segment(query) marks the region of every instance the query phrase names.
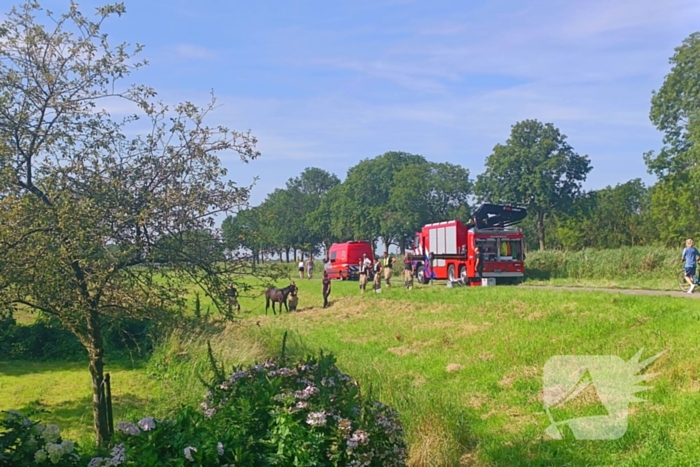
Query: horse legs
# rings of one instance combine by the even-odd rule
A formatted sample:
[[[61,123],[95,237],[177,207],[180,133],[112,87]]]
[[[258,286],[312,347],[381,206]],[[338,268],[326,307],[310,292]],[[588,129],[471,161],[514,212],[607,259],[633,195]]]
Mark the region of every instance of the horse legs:
[[[280,304],[280,312],[281,314],[281,309],[283,303],[287,312],[288,313],[289,313],[289,309],[287,304],[287,300],[286,299],[281,303]]]
[[[265,307],[266,316],[268,313],[268,309],[270,302],[270,301],[269,297],[266,297],[266,309]]]

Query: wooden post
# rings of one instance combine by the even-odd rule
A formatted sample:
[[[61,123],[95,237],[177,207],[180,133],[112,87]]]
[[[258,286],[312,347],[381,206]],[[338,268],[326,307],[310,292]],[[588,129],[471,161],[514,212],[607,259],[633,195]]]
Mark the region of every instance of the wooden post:
[[[107,416],[108,422],[108,426],[110,437],[113,435],[113,412],[112,407],[111,384],[111,380],[110,375],[108,372],[105,376],[106,396],[104,398],[106,405]]]

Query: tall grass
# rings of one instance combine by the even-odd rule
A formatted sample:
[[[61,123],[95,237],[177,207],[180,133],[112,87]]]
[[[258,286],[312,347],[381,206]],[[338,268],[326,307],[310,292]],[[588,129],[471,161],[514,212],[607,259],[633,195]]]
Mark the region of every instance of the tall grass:
[[[677,289],[677,275],[683,265],[680,259],[680,249],[648,247],[624,247],[622,248],[605,250],[585,249],[578,251],[547,250],[530,252],[527,257],[526,266],[526,275],[529,282],[549,282],[555,284],[613,286],[636,288],[665,289]]]

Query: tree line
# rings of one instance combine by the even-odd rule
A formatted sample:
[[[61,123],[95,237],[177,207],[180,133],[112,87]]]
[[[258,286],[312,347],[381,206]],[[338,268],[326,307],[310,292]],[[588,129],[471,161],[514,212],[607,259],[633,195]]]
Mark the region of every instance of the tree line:
[[[589,157],[577,153],[554,124],[528,120],[515,123],[506,142],[496,145],[486,160],[485,171],[473,180],[468,168],[453,164],[432,162],[420,155],[401,152],[389,152],[360,162],[348,170],[345,180],[318,168],[308,168],[269,195],[263,203],[226,218],[222,226],[222,238],[228,249],[248,249],[258,261],[266,252],[288,261],[300,255],[318,253],[335,241],[365,240],[385,246],[396,245],[402,253],[421,226],[427,223],[456,219],[465,221],[479,202],[511,203],[527,207],[530,214],[522,224],[529,249],[560,248],[566,249],[603,248],[644,245],[678,246],[683,239],[700,231],[700,196],[696,196],[700,187],[700,87],[700,33],[692,33],[676,50],[670,61],[672,68],[659,90],[652,93],[650,118],[655,127],[664,133],[664,146],[658,153],[650,152],[643,155],[649,172],[659,179],[649,187],[638,178],[597,190],[583,190],[582,186],[592,169]]]

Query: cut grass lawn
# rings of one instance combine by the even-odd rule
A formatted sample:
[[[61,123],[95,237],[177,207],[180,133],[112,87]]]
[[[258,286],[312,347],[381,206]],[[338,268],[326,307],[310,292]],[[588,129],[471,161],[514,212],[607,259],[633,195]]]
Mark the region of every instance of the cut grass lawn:
[[[247,359],[263,357],[279,345],[284,330],[291,330],[290,351],[298,353],[323,349],[334,353],[342,370],[357,378],[380,399],[398,409],[407,431],[412,465],[538,466],[621,465],[693,465],[700,457],[699,436],[700,398],[700,303],[695,300],[667,297],[630,296],[607,293],[536,290],[508,287],[447,289],[443,284],[404,290],[396,279],[394,288],[361,296],[357,282],[334,282],[330,309],[321,310],[320,280],[295,280],[300,289],[299,313],[264,316],[264,300],[260,298],[244,303],[243,323],[231,325],[212,341],[216,354],[230,365],[245,353]],[[609,441],[576,441],[565,428],[563,440],[550,440],[543,434],[549,423],[542,406],[543,367],[550,357],[558,355],[614,355],[628,360],[644,346],[643,358],[668,350],[646,372],[661,374],[650,382],[654,389],[639,395],[648,402],[630,404],[629,429],[621,439]],[[90,433],[89,380],[86,365],[11,362],[0,364],[0,408],[16,408],[42,396],[48,408],[72,407],[55,419],[83,437]],[[106,367],[113,375],[115,392],[124,395],[115,414],[116,420],[130,414],[137,418],[161,409],[166,393],[139,368]],[[553,413],[557,420],[600,413],[600,405],[573,402],[566,412]],[[190,360],[174,380],[182,393],[198,394],[201,390],[188,372],[197,362]],[[169,352],[173,354],[204,348],[204,342],[178,342]],[[23,368],[14,376],[9,368]]]
[[[86,363],[64,362],[0,361],[0,410],[39,408],[49,411],[36,416],[46,423],[54,423],[60,427],[65,438],[75,440],[84,445],[91,446],[93,442],[92,431],[92,395],[90,376]],[[164,408],[163,393],[140,366],[127,363],[116,362],[108,365],[107,370],[111,374],[114,418],[120,420],[132,417],[141,417]]]

